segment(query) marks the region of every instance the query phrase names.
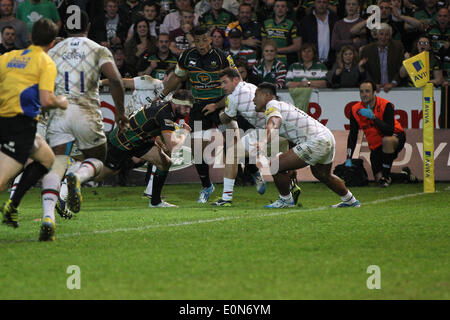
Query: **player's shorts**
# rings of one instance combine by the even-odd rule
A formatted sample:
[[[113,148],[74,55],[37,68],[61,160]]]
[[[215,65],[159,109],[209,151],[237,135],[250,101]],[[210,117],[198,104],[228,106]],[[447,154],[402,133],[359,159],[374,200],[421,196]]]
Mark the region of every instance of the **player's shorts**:
[[[104,165],[112,170],[117,171],[129,161],[133,156],[139,158],[147,153],[155,144],[154,140],[150,140],[149,142],[142,146],[133,150],[129,151],[123,150],[119,148],[112,144],[108,140],[107,153],[106,159]]]
[[[58,111],[53,114],[50,119],[47,131],[47,139],[51,147],[53,147],[71,142],[75,140],[80,150],[84,150],[91,149],[106,143],[107,139],[104,131],[102,114],[99,108],[91,107],[83,107],[73,104],[69,104],[68,108],[62,112]]]
[[[29,117],[22,115],[18,115],[18,116],[7,118],[0,117],[0,151],[14,159],[20,163],[25,164],[33,150],[37,127],[37,121]]]
[[[335,140],[333,134],[328,130],[322,132],[308,140],[304,142],[299,143],[294,147],[292,149],[298,157],[310,165],[313,166],[317,164],[328,164],[333,162],[335,151]]]
[[[46,140],[47,130],[47,125],[41,122],[38,122],[37,125],[37,134],[38,134],[45,140]]]
[[[241,138],[241,142],[244,148],[248,153],[250,155],[255,155],[257,154],[257,150],[258,134],[257,130],[248,130]]]
[[[220,124],[219,111],[217,110],[207,115],[203,114],[202,110],[207,104],[214,103],[221,100],[223,98],[222,97],[212,100],[208,100],[207,102],[196,100],[191,109],[189,116],[189,125],[193,131],[191,132],[197,131],[206,130],[217,127]],[[194,123],[197,122],[197,125]],[[198,125],[201,124],[201,126]]]
[[[379,147],[371,151],[370,155],[370,159],[372,171],[374,176],[378,173],[382,171],[382,146],[379,146]],[[396,135],[399,140],[398,146],[394,152],[394,159],[396,159],[401,151],[404,147],[406,140],[406,136],[404,132],[399,132],[401,133],[394,133],[394,137]]]

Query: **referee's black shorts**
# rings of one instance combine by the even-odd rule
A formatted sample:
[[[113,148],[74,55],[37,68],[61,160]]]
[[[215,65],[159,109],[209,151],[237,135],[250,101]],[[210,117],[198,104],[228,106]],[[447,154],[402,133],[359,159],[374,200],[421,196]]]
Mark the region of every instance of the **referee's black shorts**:
[[[202,110],[207,104],[219,102],[223,97],[218,98],[205,101],[196,100],[191,109],[189,116],[189,125],[193,131],[191,132],[202,130],[206,130],[217,127],[220,124],[219,111],[217,110],[207,115],[202,112]],[[201,123],[201,127],[197,125],[196,127],[194,122]]]
[[[22,115],[17,115],[17,116],[9,118],[0,117],[0,151],[24,165],[31,154],[34,144],[36,134],[37,122],[35,119]]]
[[[380,146],[372,151],[371,150],[370,157],[372,171],[374,175],[374,177],[377,173],[382,171],[382,146]],[[401,151],[404,147],[406,140],[406,136],[404,132],[399,132],[401,133],[394,133],[394,137],[396,135],[399,140],[398,146],[394,152],[394,159],[396,159]]]

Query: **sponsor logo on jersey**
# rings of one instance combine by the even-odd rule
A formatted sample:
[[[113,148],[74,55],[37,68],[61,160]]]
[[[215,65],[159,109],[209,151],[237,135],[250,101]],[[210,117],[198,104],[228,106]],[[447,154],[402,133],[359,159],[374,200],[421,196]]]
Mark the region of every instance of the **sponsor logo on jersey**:
[[[64,53],[62,56],[63,60],[83,60],[87,57],[86,56],[84,52],[81,52],[81,53],[75,50],[71,51],[73,52]]]
[[[164,119],[164,122],[166,126],[170,126],[174,127],[174,122],[172,120],[168,119]]]
[[[199,80],[201,84],[205,84],[205,85],[210,83],[211,81],[211,76],[208,74],[204,73],[200,73],[198,76],[198,80]]]
[[[24,69],[26,67],[29,62],[31,58],[27,57],[23,57],[19,58],[14,58],[8,62],[7,67],[8,68]]]

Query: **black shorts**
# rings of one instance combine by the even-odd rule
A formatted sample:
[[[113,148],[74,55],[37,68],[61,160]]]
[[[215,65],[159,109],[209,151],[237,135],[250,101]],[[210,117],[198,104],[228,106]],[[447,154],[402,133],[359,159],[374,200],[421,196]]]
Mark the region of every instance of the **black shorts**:
[[[372,151],[371,150],[370,156],[371,166],[374,177],[377,173],[382,171],[382,146],[380,146]],[[393,134],[398,137],[399,141],[398,145],[394,153],[394,159],[396,159],[401,151],[404,147],[406,140],[406,136],[404,132],[401,132],[397,134]]]
[[[212,100],[204,101],[206,102],[196,100],[196,102],[194,103],[189,115],[189,125],[193,132],[199,130],[200,128],[195,126],[194,121],[198,121],[202,123],[201,130],[206,130],[217,127],[220,124],[219,111],[217,110],[207,115],[206,115],[201,111],[207,104],[214,103],[219,101],[223,98],[222,97]]]
[[[113,145],[108,141],[107,154],[106,159],[104,165],[112,170],[117,171],[121,169],[133,156],[139,158],[148,152],[155,144],[153,140],[150,140],[149,142],[142,146],[138,148],[134,149],[130,151],[123,150]]]
[[[241,115],[237,115],[236,120],[239,128],[241,129],[245,132],[250,129],[255,129],[255,127],[251,124],[243,117]]]
[[[37,122],[36,120],[24,115],[18,115],[18,116],[7,118],[0,117],[0,151],[11,157],[22,164],[25,164],[31,153],[33,148],[36,134]]]

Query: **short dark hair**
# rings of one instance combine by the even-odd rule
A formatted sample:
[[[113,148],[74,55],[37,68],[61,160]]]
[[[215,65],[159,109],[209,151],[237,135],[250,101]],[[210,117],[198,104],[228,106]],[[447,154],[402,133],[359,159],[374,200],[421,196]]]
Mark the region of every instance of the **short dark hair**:
[[[157,39],[158,40],[159,40],[161,36],[167,36],[170,40],[170,36],[169,33],[166,33],[162,32],[158,34]]]
[[[239,78],[241,77],[239,71],[234,68],[228,67],[219,72],[219,76],[220,78],[226,76],[230,78],[231,79],[235,78]]]
[[[276,97],[277,95],[277,90],[276,85],[271,83],[266,82],[262,82],[264,83],[259,84],[257,88],[258,90],[263,91],[269,93],[274,96]]]
[[[196,27],[195,27],[193,31],[192,32],[194,36],[199,36],[203,35],[208,34],[208,29],[205,27],[201,25]]]
[[[10,25],[8,25],[4,26],[1,30],[1,34],[3,35],[4,31],[7,29],[11,29],[15,31],[15,28],[14,27]],[[1,3],[1,0],[0,1]]]
[[[152,6],[155,7],[157,14],[158,17],[160,14],[160,5],[157,3],[151,0],[147,0],[145,1],[144,1],[142,5],[142,9],[147,6],[152,7]]]
[[[251,4],[247,3],[241,3],[239,6],[239,11],[240,9],[241,8],[247,6],[251,8],[253,11],[253,8]]]
[[[372,90],[373,91],[377,90],[376,89],[376,85],[374,81],[370,80],[365,80],[361,82],[359,86],[360,88],[362,84],[367,83],[371,84]]]
[[[183,100],[187,100],[191,102],[193,105],[194,100],[192,95],[190,91],[191,90],[182,89],[178,89],[173,95],[173,99]]]
[[[40,20],[36,21],[33,25],[31,37],[33,44],[37,46],[46,46],[52,43],[55,39],[59,31],[57,26],[54,22],[49,19],[45,18],[41,18]]]
[[[74,34],[83,33],[87,31],[88,29],[89,21],[89,17],[87,13],[85,11],[81,10],[80,11],[80,28],[71,27],[69,28],[66,21],[65,28],[67,33],[70,34]]]

